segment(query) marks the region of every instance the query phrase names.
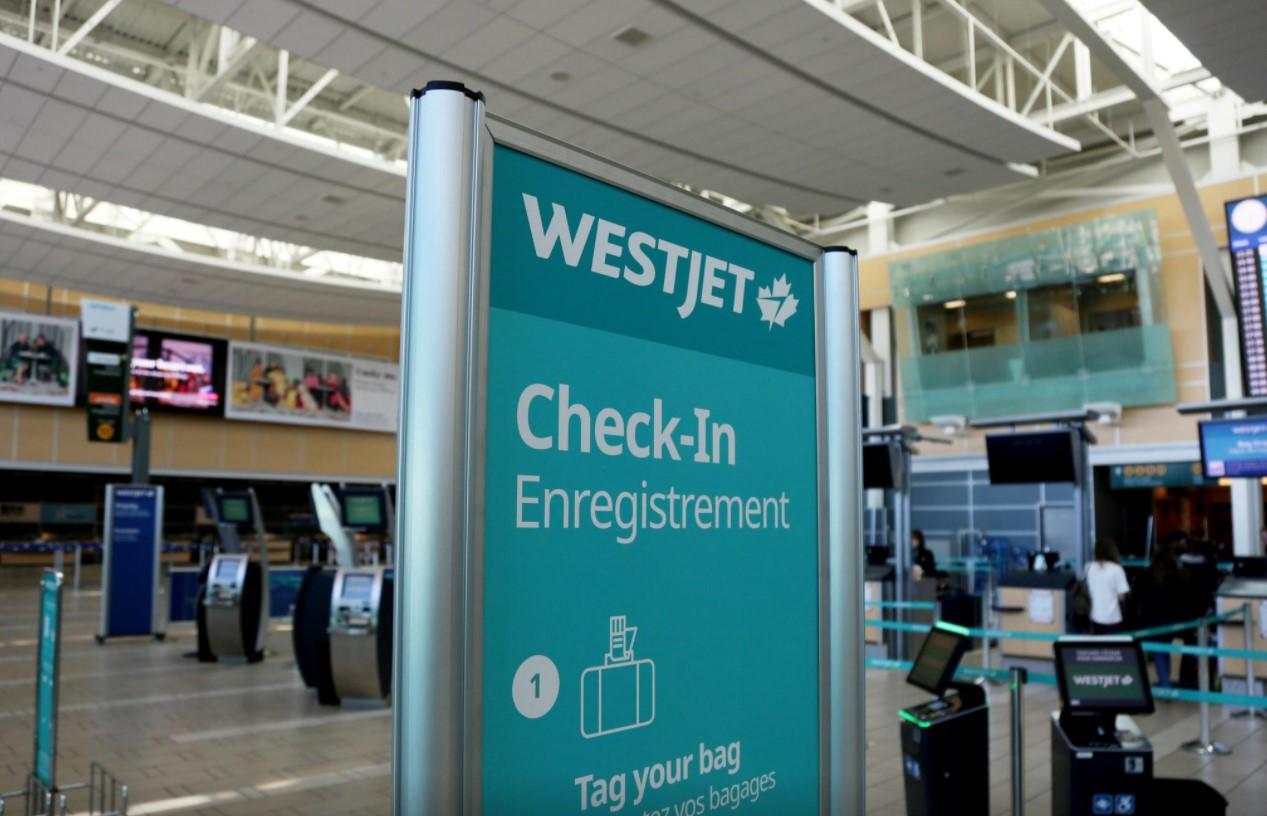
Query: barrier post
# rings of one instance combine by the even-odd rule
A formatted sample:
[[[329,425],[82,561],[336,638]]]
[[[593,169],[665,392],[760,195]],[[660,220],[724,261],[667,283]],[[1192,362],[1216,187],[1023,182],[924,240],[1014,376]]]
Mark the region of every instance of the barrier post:
[[[1246,602],[1242,607],[1244,648],[1247,653],[1253,651],[1252,605]],[[1256,696],[1256,673],[1253,659],[1247,655],[1245,660],[1246,668],[1246,695],[1251,697]],[[1267,718],[1267,714],[1262,709],[1247,707],[1242,710],[1231,713],[1232,718]]]
[[[982,668],[988,677],[991,667],[990,653],[991,647],[988,631],[991,627],[990,618],[991,607],[988,586],[983,589],[981,597],[981,628],[987,632],[982,634]]]
[[[1210,732],[1210,705],[1207,699],[1200,702],[1200,713],[1201,731],[1199,739],[1187,742],[1182,746],[1184,750],[1195,754],[1221,756],[1231,754],[1232,750],[1224,744],[1212,740]],[[1205,652],[1208,648],[1209,642],[1208,625],[1203,618],[1198,627],[1198,644],[1200,651],[1198,668],[1199,690],[1203,695],[1208,694],[1210,685],[1208,656]]]
[[[1028,681],[1028,671],[1020,667],[1011,667],[1010,672],[1011,716],[1011,766],[1012,788],[1012,816],[1022,816],[1024,803],[1023,786],[1023,685]]]

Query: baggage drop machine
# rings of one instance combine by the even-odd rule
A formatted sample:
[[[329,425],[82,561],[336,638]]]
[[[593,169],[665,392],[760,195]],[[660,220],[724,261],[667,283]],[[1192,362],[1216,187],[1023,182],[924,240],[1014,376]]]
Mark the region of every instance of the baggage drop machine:
[[[269,623],[269,575],[268,545],[258,501],[253,488],[242,490],[217,489],[208,493],[208,511],[213,515],[221,542],[221,551],[212,560],[198,607],[199,657],[203,661],[239,662],[256,662],[263,659]],[[254,559],[250,551],[252,547],[257,551]]]
[[[375,564],[359,565],[355,532],[378,534],[388,543],[395,524],[389,487],[333,487],[323,484],[312,484],[312,504],[320,528],[331,542],[335,565],[312,565],[304,576],[295,605],[292,634],[296,662],[306,686],[316,689],[320,704],[381,706],[390,697],[394,599],[391,569]]]

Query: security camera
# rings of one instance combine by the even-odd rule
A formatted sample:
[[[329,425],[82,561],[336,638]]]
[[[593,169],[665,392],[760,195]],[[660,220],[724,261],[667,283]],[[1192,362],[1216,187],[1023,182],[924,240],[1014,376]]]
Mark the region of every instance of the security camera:
[[[930,417],[930,422],[941,430],[945,435],[955,437],[964,435],[966,430],[967,422],[966,417],[959,415],[943,415]]]
[[[1116,426],[1120,424],[1123,410],[1122,405],[1116,402],[1092,402],[1084,405],[1084,409],[1094,415],[1096,421],[1100,424],[1110,426]]]

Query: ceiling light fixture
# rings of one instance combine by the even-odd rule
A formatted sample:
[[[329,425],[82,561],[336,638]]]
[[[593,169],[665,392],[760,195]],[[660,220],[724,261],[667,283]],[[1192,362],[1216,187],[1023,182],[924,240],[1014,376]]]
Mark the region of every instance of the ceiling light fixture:
[[[1010,290],[1005,293],[1005,297],[1010,300],[1015,300],[1017,297],[1017,292],[1014,290]]]
[[[1110,273],[1098,277],[1097,281],[1102,284],[1106,284],[1119,282],[1127,280],[1125,273]]]
[[[644,44],[653,38],[651,34],[630,24],[612,34],[612,39],[632,47],[638,47]]]
[[[960,309],[966,305],[966,300],[961,299],[949,301],[944,303],[944,307],[948,310]]]

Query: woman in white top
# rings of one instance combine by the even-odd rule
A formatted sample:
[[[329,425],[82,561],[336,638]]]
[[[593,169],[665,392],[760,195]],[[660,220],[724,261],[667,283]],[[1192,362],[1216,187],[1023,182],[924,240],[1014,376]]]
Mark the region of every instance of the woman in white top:
[[[1101,635],[1124,631],[1122,605],[1130,589],[1124,569],[1120,564],[1119,551],[1110,537],[1097,540],[1094,560],[1087,566],[1084,578],[1091,601],[1090,615],[1092,634]]]

